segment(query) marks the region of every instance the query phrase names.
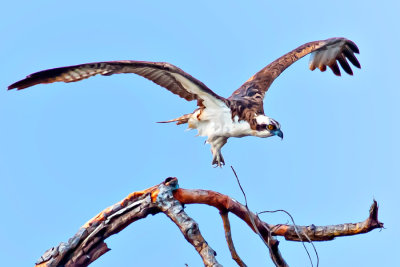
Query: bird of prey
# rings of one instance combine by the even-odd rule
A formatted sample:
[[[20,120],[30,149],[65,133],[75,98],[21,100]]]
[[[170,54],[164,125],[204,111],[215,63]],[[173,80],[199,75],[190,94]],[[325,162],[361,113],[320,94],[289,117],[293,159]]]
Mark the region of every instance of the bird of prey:
[[[122,73],[134,73],[148,79],[187,100],[197,100],[197,109],[193,112],[165,122],[176,122],[177,125],[187,123],[189,128],[198,130],[198,135],[208,137],[206,142],[210,144],[213,157],[212,164],[221,167],[225,164],[221,149],[227,142],[228,138],[233,137],[255,136],[264,138],[274,136],[283,138],[280,123],[264,114],[263,99],[273,81],[288,67],[296,61],[312,52],[309,67],[312,71],[317,68],[325,72],[327,65],[337,77],[341,75],[337,61],[346,73],[352,75],[353,73],[347,59],[358,68],[362,67],[353,53],[359,53],[359,49],[354,42],[344,38],[329,38],[331,39],[310,42],[302,45],[272,62],[254,75],[248,80],[228,98],[217,95],[204,84],[179,68],[169,63],[161,62],[131,61],[132,60],[100,62],[82,64],[45,70],[34,73],[8,87],[8,89],[23,89],[37,84],[57,82],[76,82],[98,74],[107,76]]]

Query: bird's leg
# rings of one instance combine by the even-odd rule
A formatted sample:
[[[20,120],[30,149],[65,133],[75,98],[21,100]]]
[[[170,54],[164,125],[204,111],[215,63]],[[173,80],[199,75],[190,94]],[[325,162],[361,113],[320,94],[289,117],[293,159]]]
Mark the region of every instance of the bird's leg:
[[[223,167],[221,166],[225,165],[225,163],[222,155],[220,151],[221,150],[217,151],[213,149],[212,148],[213,158],[212,165],[215,165],[215,167]]]
[[[211,145],[211,151],[213,155],[213,158],[212,165],[215,165],[215,167],[221,167],[224,165],[225,165],[224,159],[221,153],[221,149],[224,144],[226,144],[227,140],[227,138],[225,137],[216,137],[212,138],[209,138],[208,143],[212,144]]]

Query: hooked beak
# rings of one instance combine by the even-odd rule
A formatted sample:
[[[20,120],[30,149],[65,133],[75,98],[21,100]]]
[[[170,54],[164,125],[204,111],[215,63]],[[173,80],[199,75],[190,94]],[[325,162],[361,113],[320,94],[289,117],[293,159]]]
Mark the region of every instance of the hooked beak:
[[[283,132],[279,129],[275,131],[275,135],[276,135],[281,138],[282,141],[283,139]]]

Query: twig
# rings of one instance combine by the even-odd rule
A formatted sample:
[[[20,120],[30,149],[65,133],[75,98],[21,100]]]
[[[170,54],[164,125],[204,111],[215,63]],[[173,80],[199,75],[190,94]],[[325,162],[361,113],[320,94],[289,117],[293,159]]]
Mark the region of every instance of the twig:
[[[270,253],[270,256],[272,260],[276,266],[288,266],[284,259],[283,258],[278,248],[278,246],[279,242],[272,237],[270,230],[268,226],[266,227],[267,237],[267,241],[265,240],[263,236],[260,232],[253,218],[254,214],[252,214],[248,207],[247,198],[245,193],[242,187],[236,172],[233,167],[232,165],[231,168],[235,176],[239,186],[244,196],[245,202],[245,206],[251,223],[255,231],[264,243],[268,248]],[[275,244],[271,244],[271,240],[273,240]]]
[[[303,240],[299,232],[298,231],[297,226],[294,221],[294,219],[290,213],[284,210],[276,210],[272,211],[266,211],[258,212],[257,215],[264,213],[268,213],[283,212],[287,214],[291,219],[293,223],[294,228],[307,254],[311,264],[311,266],[313,266],[313,262],[311,258],[310,254],[306,246],[305,245]],[[315,246],[308,236],[305,233],[305,236],[311,244],[312,245],[316,255],[317,259],[317,267],[319,266],[319,256]]]

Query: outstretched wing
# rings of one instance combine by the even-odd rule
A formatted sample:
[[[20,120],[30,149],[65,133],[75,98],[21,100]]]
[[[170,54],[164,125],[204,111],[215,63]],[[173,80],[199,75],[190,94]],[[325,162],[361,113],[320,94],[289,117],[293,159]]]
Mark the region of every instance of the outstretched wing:
[[[265,94],[274,80],[288,67],[295,62],[309,53],[313,53],[310,60],[309,67],[312,70],[318,68],[322,71],[326,71],[326,66],[330,67],[335,75],[341,75],[337,62],[337,60],[345,72],[351,75],[353,74],[352,70],[346,59],[347,58],[352,64],[358,68],[362,67],[353,53],[359,53],[359,50],[355,43],[345,38],[331,38],[326,40],[310,42],[303,45],[286,54],[274,61],[258,72],[247,81],[228,98],[234,100],[243,100],[251,103],[260,110],[262,110],[262,102]]]
[[[110,61],[108,62],[97,62],[57,68],[40,71],[29,75],[24,79],[17,82],[9,86],[8,89],[12,89],[16,88],[20,90],[37,84],[59,82],[76,82],[99,74],[107,76],[114,74],[125,73],[134,73],[150,80],[189,101],[194,100],[198,100],[198,106],[209,106],[209,105],[221,107],[225,102],[224,98],[216,94],[200,81],[185,72],[179,68],[171,64],[162,62],[128,61]]]

